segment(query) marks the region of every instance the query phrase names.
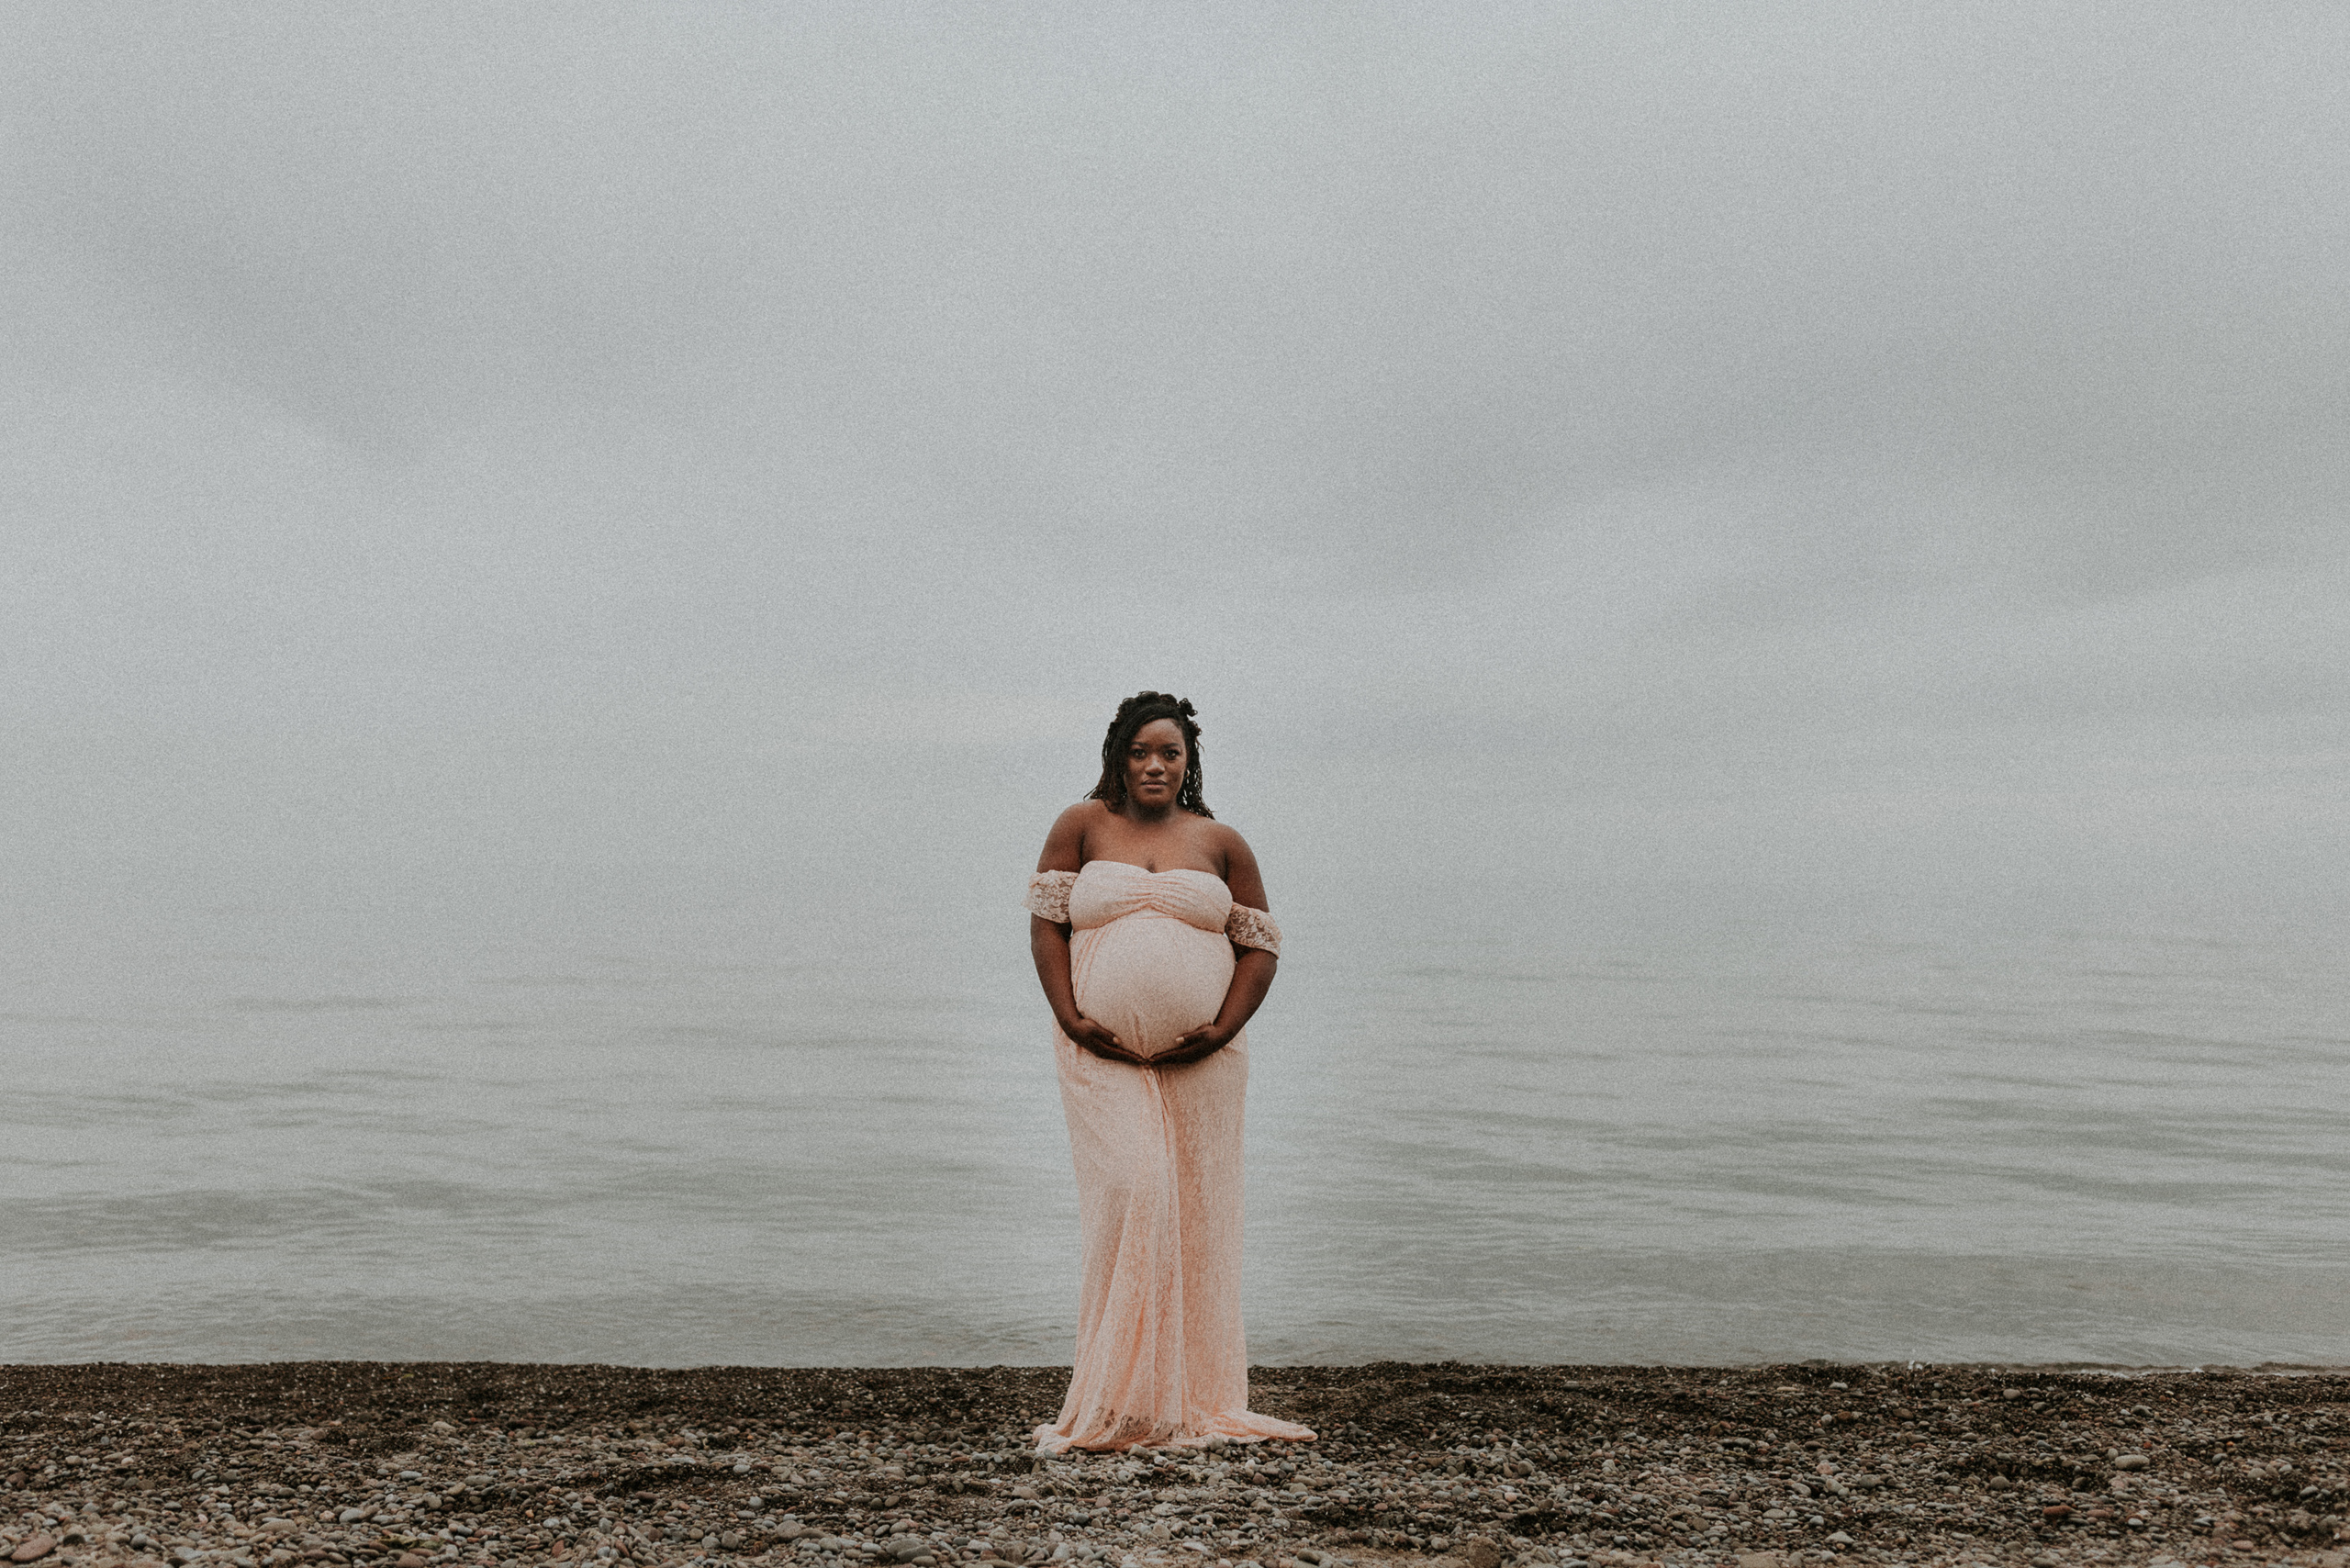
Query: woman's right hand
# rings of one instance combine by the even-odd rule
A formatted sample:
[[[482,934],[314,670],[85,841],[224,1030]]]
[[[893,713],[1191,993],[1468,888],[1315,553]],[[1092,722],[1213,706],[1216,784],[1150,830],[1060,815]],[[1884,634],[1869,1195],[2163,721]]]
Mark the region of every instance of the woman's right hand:
[[[1126,1048],[1113,1031],[1095,1021],[1081,1015],[1058,1021],[1062,1033],[1081,1048],[1102,1059],[1147,1066],[1146,1058]]]

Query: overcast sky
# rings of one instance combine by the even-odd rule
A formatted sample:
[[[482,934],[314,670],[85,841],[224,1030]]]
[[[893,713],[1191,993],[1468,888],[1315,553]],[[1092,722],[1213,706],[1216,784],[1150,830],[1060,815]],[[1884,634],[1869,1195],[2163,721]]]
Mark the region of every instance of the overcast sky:
[[[980,884],[1086,787],[1109,708],[1144,685],[1192,694],[1208,721],[1209,798],[1295,880],[1342,899],[1349,879],[1437,866],[1588,884],[1677,878],[1838,890],[2074,884],[2291,901],[2349,880],[2350,9],[2325,3],[1401,6],[208,5],[26,0],[0,17],[0,391],[7,435],[0,473],[1,789],[18,868],[266,868],[282,880],[512,861],[767,867],[900,883],[934,860]]]

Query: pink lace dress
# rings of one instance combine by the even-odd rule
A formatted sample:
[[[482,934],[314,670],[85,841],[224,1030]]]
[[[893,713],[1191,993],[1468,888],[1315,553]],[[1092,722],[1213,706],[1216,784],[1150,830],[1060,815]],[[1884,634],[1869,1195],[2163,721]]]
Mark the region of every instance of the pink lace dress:
[[[1214,1055],[1182,1068],[1157,1070],[1095,1058],[1056,1031],[1057,1063],[1078,1181],[1082,1246],[1080,1321],[1072,1381],[1058,1418],[1035,1434],[1043,1450],[1204,1444],[1212,1439],[1311,1440],[1308,1428],[1250,1413],[1240,1296],[1243,1114],[1248,1069],[1245,1032]],[[1280,935],[1267,913],[1236,905],[1220,878],[1191,869],[1153,872],[1123,862],[1091,860],[1079,873],[1037,873],[1028,890],[1031,913],[1072,925],[1071,969],[1076,1004],[1142,1056],[1158,1055],[1219,1012],[1235,969],[1234,942],[1278,952]]]

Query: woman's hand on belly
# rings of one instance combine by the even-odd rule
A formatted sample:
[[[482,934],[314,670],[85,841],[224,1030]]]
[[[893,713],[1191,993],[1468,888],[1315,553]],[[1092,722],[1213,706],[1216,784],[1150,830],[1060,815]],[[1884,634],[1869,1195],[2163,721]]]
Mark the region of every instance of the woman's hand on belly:
[[[1125,1047],[1115,1033],[1095,1020],[1074,1014],[1070,1018],[1057,1021],[1063,1034],[1082,1049],[1102,1059],[1147,1066],[1147,1059]]]
[[[1169,1050],[1149,1060],[1149,1066],[1167,1067],[1186,1065],[1203,1059],[1225,1047],[1239,1032],[1213,1023],[1189,1031],[1180,1036]]]

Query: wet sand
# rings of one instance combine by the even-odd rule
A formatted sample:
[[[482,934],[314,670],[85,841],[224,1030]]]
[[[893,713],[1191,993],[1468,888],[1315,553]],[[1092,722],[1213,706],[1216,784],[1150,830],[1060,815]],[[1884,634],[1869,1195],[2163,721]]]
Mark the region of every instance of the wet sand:
[[[1744,1369],[1408,1365],[1258,1369],[1252,1406],[1316,1428],[1318,1442],[1038,1460],[1026,1435],[1057,1409],[1066,1369],[643,1369],[571,1365],[306,1362],[246,1366],[0,1366],[0,1560],[111,1563],[793,1562],[811,1568],[1026,1563],[1359,1565],[1634,1564],[2293,1562],[2350,1568],[2350,1374],[2337,1370],[2141,1372],[1812,1364]]]

